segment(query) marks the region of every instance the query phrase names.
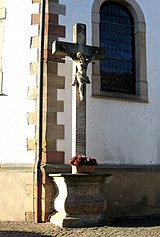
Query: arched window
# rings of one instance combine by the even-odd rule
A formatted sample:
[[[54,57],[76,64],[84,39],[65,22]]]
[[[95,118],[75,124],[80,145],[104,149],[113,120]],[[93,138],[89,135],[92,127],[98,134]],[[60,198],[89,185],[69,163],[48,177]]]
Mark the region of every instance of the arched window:
[[[97,96],[109,97],[133,100],[138,100],[144,102],[148,102],[148,90],[146,72],[146,46],[145,39],[145,22],[143,14],[138,4],[133,0],[117,0],[113,1],[107,0],[95,0],[93,4],[92,13],[93,44],[93,45],[102,47],[105,49],[106,59],[93,65],[92,80],[93,84],[92,95]]]
[[[101,85],[101,90],[108,91],[116,91],[120,92],[135,93],[135,64],[134,41],[134,22],[130,12],[122,6],[116,3],[107,2],[101,5],[100,12],[100,46],[106,48],[106,59],[101,61],[100,65]]]

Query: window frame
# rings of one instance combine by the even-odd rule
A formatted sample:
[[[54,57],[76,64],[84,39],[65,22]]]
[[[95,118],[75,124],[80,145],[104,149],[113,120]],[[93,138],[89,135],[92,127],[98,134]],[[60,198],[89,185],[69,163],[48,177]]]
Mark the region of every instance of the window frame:
[[[134,21],[134,25],[135,47],[135,61],[136,59],[135,66],[136,69],[135,74],[135,94],[131,94],[111,91],[102,91],[101,88],[100,64],[99,60],[95,62],[92,67],[92,97],[107,98],[126,100],[133,101],[144,102],[148,103],[148,90],[147,73],[146,50],[146,28],[145,19],[142,11],[140,7],[135,0],[94,0],[92,8],[92,45],[99,47],[100,43],[99,24],[100,26],[100,9],[102,4],[106,2],[113,2],[118,3],[122,5],[128,9],[133,17]]]

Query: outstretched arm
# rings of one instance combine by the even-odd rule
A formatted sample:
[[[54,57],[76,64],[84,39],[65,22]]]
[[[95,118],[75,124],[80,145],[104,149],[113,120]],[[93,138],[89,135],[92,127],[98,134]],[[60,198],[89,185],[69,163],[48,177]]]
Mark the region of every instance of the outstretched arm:
[[[87,65],[93,61],[97,55],[98,54],[98,50],[96,50],[92,57],[87,60]]]

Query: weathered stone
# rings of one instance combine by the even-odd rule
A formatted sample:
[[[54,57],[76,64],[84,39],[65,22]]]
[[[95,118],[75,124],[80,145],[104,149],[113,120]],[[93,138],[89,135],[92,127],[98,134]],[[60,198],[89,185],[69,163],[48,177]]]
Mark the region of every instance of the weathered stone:
[[[32,3],[41,3],[41,0],[32,0]]]
[[[45,164],[64,164],[64,152],[58,151],[52,150],[54,151],[49,151],[43,152],[42,157],[42,163]]]
[[[65,15],[66,13],[66,6],[64,5],[52,2],[48,3],[46,5],[46,13],[49,13],[47,12],[60,15]]]
[[[58,25],[58,15],[56,14],[50,13],[46,13],[45,18],[45,22],[51,24]]]
[[[36,14],[32,14],[31,24],[34,24],[32,25],[36,24],[40,24],[40,13],[34,13]]]
[[[44,48],[46,49],[49,48],[47,49],[52,49],[52,45],[53,41],[57,40],[57,36],[53,36],[47,35],[49,36],[45,36],[44,39]]]
[[[44,63],[44,74],[48,73],[51,74],[56,74],[57,76],[57,72],[58,66],[56,62],[52,62],[50,61],[46,63]]]
[[[39,37],[35,36],[33,37],[31,37],[31,41],[30,46],[32,48],[37,48],[38,50],[39,44]]]
[[[56,56],[52,54],[50,49],[44,49],[44,60],[45,62],[49,61],[62,62],[63,64],[64,60],[60,57]]]
[[[52,75],[48,74],[48,79],[47,84],[49,88],[66,89],[65,88],[65,77],[54,75]]]
[[[45,23],[44,31],[44,35],[51,35],[57,37],[65,37],[65,26],[58,25],[46,24]]]
[[[46,109],[44,106],[44,111],[47,111],[48,109],[48,112],[64,112],[64,102],[63,101],[59,101],[53,100],[52,98],[48,100],[48,104]]]
[[[28,124],[34,124],[35,125],[37,121],[37,116],[36,112],[29,112],[28,115],[27,120]]]
[[[50,218],[50,222],[51,222],[61,227],[77,227],[102,226],[110,223],[109,218],[105,215],[102,214],[106,206],[106,202],[103,196],[101,191],[102,185],[105,181],[108,175],[97,175],[99,174],[91,175],[87,175],[81,174],[83,175],[61,174],[50,174],[56,184],[57,190],[56,198],[54,202],[54,209],[58,212]]]
[[[52,151],[56,151],[57,149],[57,145],[56,138],[53,139],[51,136],[51,138],[47,138],[47,144],[44,138],[42,141],[43,152]]]
[[[6,8],[0,8],[0,20],[2,20],[6,18]]]
[[[101,48],[86,45],[86,25],[82,24],[75,24],[73,28],[73,34],[74,38],[73,43],[64,42],[60,41],[55,41],[52,46],[52,52],[54,55],[63,56],[69,55],[75,62],[77,71],[75,69],[76,77],[76,82],[72,83],[72,85],[74,85],[78,84],[79,88],[76,85],[76,93],[74,93],[75,97],[74,99],[76,102],[73,107],[72,111],[73,113],[73,117],[77,119],[72,123],[76,124],[74,129],[76,133],[76,136],[74,133],[72,142],[73,146],[73,149],[76,149],[71,153],[78,155],[86,155],[86,83],[81,82],[82,78],[87,78],[86,72],[87,70],[88,63],[92,61],[92,59],[99,59],[104,57],[103,53]],[[79,62],[79,56],[78,58],[77,53],[82,54],[83,59]],[[81,75],[81,79],[78,80],[79,75]],[[81,65],[83,61],[83,70]],[[76,141],[75,142],[75,137],[76,137]],[[84,54],[85,56],[84,58],[83,56]]]
[[[33,75],[38,75],[38,64],[39,66],[38,62],[34,62],[30,64],[30,74]]]
[[[34,139],[27,139],[27,150],[29,151],[32,150],[30,151],[35,151],[36,149],[36,140]]]
[[[57,112],[64,112],[64,101],[57,101],[57,93],[58,89],[64,89],[65,85],[64,77],[57,76],[58,72],[58,62],[65,62],[59,57],[51,55],[52,42],[60,37],[65,37],[65,27],[58,24],[59,14],[65,15],[65,6],[60,4],[59,5],[59,0],[45,0],[45,22],[44,36],[43,75],[43,110],[42,119],[43,117],[42,126],[42,161],[43,163],[60,164],[64,163],[64,152],[57,151],[57,139],[61,139],[64,138],[64,125],[57,125]],[[47,189],[47,185],[45,183],[44,188],[42,184],[42,190],[43,196],[41,200],[41,213],[42,221],[46,221],[51,211],[51,207],[49,207],[48,197],[49,193]],[[37,8],[39,5],[39,12],[32,14],[31,18],[32,25],[37,25],[38,28],[39,29],[41,14],[41,0],[32,0],[32,4],[33,3],[37,4]],[[32,62],[30,65],[30,74],[35,75],[36,79],[36,85],[38,85],[39,79],[40,66],[39,57],[37,57],[37,62]],[[36,100],[36,110],[37,116],[39,112],[38,107],[39,109],[38,100],[39,92],[38,88],[29,88],[28,93],[28,99]],[[30,47],[35,49],[39,52],[40,35],[40,31],[38,30],[38,36],[34,36],[31,38]],[[36,145],[37,133],[38,129],[36,126],[35,133],[35,139],[28,139],[27,144],[29,150],[36,151]],[[37,117],[33,112],[28,113],[28,123],[37,125],[36,123]],[[27,212],[26,214],[26,219],[29,219]]]
[[[28,99],[31,100],[36,100],[38,95],[38,89],[36,88],[28,88]]]
[[[54,125],[48,125],[46,132],[46,137],[48,138],[52,138],[54,133],[55,140],[56,139],[64,139],[64,125],[56,125],[52,124]]]

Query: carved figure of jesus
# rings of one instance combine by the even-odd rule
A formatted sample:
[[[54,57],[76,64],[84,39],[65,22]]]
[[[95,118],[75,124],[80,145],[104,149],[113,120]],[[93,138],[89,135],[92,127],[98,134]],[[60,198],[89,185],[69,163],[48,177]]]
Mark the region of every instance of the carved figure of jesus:
[[[92,62],[98,53],[98,51],[96,51],[94,55],[91,58],[87,59],[85,54],[81,53],[82,52],[77,52],[77,54],[72,54],[69,49],[65,46],[63,44],[63,47],[65,50],[68,56],[72,58],[72,59],[75,63],[76,67],[76,74],[74,76],[73,83],[72,81],[72,86],[74,86],[78,84],[79,88],[80,98],[80,100],[82,100],[84,99],[84,95],[83,90],[85,84],[90,84],[90,81],[88,76],[87,75],[88,64]]]

